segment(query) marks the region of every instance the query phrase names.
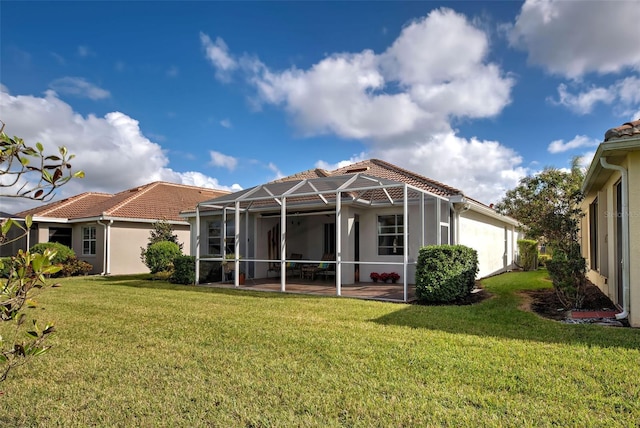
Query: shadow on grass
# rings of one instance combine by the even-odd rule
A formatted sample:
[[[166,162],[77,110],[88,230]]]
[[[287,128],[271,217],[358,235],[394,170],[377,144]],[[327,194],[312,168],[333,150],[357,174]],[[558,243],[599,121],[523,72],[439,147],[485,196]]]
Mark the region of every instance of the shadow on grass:
[[[106,276],[93,278],[95,282],[101,282],[110,285],[159,290],[164,290],[183,291],[214,294],[265,298],[274,299],[288,299],[293,298],[302,299],[325,298],[333,296],[328,296],[308,294],[297,294],[290,292],[283,293],[275,291],[250,290],[245,288],[239,289],[221,287],[217,287],[213,285],[189,285],[175,284],[160,280],[154,280],[151,274],[138,274],[134,275]]]
[[[640,349],[640,329],[608,327],[585,324],[579,325],[562,323],[543,318],[518,307],[522,302],[518,293],[524,290],[547,288],[551,285],[546,279],[546,271],[537,273],[513,273],[483,281],[484,286],[494,297],[479,303],[467,306],[433,306],[411,305],[372,320],[373,322],[384,325],[395,325],[420,329],[438,330],[446,333],[471,335],[550,343],[603,347],[616,347],[630,349]]]

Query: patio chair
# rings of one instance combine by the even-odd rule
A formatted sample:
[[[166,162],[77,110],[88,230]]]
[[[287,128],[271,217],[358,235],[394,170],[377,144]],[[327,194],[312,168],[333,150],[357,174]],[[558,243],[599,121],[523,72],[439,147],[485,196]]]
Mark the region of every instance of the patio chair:
[[[327,261],[331,261],[335,260],[335,254],[326,253],[322,256],[320,264],[309,264],[302,267],[301,277],[304,278],[308,277],[312,280],[314,280],[316,275],[319,275],[328,270],[332,268],[335,269],[335,266],[331,263],[326,263]]]
[[[302,271],[303,263],[295,261],[290,261],[292,262],[287,262],[286,267],[287,276],[292,275],[297,275],[302,276]],[[289,260],[302,260],[302,254],[296,253],[292,253]]]

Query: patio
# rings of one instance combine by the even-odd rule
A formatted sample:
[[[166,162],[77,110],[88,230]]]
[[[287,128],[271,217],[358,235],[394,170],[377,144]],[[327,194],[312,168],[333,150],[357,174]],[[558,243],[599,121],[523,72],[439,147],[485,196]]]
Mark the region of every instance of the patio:
[[[394,284],[382,283],[362,282],[350,285],[342,285],[341,292],[342,297],[398,302],[403,302],[403,283],[398,283]],[[286,288],[286,293],[309,294],[313,295],[336,296],[336,287],[334,282],[326,281],[309,281],[295,278],[295,280],[287,279]],[[235,287],[233,282],[199,284],[202,286],[258,291],[273,292],[280,292],[281,283],[279,278],[266,278],[262,279],[247,279],[245,284]],[[408,291],[408,302],[415,301],[415,285],[409,284]]]

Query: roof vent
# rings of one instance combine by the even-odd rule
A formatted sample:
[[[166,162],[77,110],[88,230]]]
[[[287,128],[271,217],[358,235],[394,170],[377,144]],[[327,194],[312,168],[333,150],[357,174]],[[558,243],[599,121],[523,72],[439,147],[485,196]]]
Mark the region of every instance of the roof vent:
[[[361,167],[359,168],[348,169],[346,172],[347,173],[355,173],[362,172],[366,171],[370,169],[370,167]]]

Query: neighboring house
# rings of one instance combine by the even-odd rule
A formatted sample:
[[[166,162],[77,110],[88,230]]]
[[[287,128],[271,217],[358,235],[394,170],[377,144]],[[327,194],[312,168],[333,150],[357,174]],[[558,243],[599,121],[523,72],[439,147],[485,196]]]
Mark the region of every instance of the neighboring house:
[[[15,225],[10,228],[5,238],[5,242],[0,242],[0,257],[9,257],[15,255],[20,249],[24,249],[28,246],[27,241],[28,238],[26,233],[21,229]],[[2,223],[6,220],[11,219],[24,227],[24,223],[23,219],[19,218],[12,214],[0,211],[0,223]]]
[[[237,254],[242,257],[234,261],[235,267],[244,270],[250,278],[261,279],[273,274],[280,276],[281,290],[285,292],[288,272],[301,258],[309,264],[326,263],[325,273],[336,279],[336,294],[341,295],[341,286],[370,281],[369,276],[372,272],[398,272],[404,287],[404,300],[407,300],[407,284],[415,284],[415,266],[420,246],[434,244],[464,244],[478,251],[481,278],[513,268],[517,248],[517,222],[466,196],[459,190],[380,160],[371,159],[331,171],[314,169],[198,204],[197,210],[181,213],[192,224],[191,251],[196,257],[198,277],[204,276],[202,264],[219,262],[227,254]]]
[[[582,208],[585,215],[582,222],[582,247],[583,255],[587,261],[587,276],[595,284],[623,310],[618,318],[628,317],[630,324],[635,327],[640,327],[640,259],[640,119],[606,131],[604,141],[599,146],[588,170],[582,187],[585,197]]]
[[[93,266],[91,273],[104,274],[124,274],[148,272],[147,268],[140,259],[141,247],[146,247],[155,222],[162,220],[169,222],[180,242],[184,243],[183,251],[188,252],[190,247],[189,224],[179,216],[179,212],[186,209],[194,209],[197,203],[228,193],[229,192],[164,182],[155,182],[114,194],[88,192],[19,213],[15,215],[22,218],[30,214],[33,218],[33,224],[29,238],[29,246],[44,242],[59,242],[72,248],[78,258],[87,262]]]

